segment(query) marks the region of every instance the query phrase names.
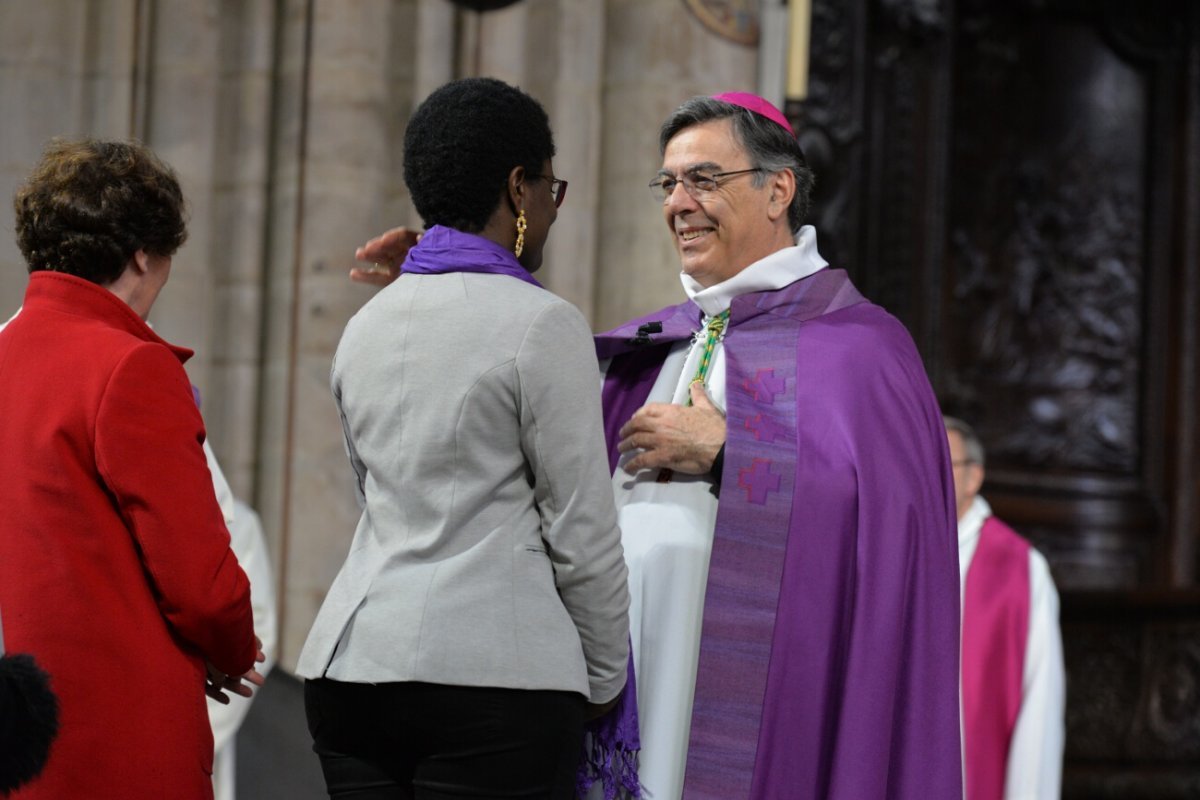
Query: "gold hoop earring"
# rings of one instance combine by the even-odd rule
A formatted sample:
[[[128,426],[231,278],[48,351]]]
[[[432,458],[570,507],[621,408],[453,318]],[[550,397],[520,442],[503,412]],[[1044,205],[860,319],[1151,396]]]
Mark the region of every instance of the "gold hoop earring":
[[[524,244],[524,235],[527,228],[526,212],[522,208],[516,221],[516,225],[517,235],[514,250],[515,256],[519,258],[523,252]]]

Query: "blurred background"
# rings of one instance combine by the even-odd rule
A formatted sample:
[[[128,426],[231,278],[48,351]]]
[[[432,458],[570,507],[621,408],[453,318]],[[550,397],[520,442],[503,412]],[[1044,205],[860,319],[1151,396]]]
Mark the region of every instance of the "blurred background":
[[[431,90],[452,78],[487,74],[521,86],[546,105],[556,137],[555,173],[571,182],[539,277],[602,329],[681,298],[676,257],[646,185],[658,167],[657,125],[688,96],[733,90],[759,92],[787,110],[819,179],[813,214],[822,253],[912,331],[945,411],[975,424],[989,450],[986,495],[996,511],[1047,555],[1060,591],[1068,676],[1068,731],[1064,797],[1179,798],[1200,796],[1200,7],[1184,0],[173,0],[0,0],[0,186],[9,198],[52,135],[143,139],[177,169],[190,204],[190,234],[151,320],[161,335],[198,352],[187,368],[200,390],[211,442],[234,489],[263,517],[277,575],[281,661],[239,738],[242,797],[324,797],[290,668],[351,539],[357,514],[327,378],[343,324],[375,291],[347,280],[355,246],[394,225],[420,226],[401,182],[401,142],[408,115]],[[9,224],[0,229],[0,320],[18,310],[27,276]]]

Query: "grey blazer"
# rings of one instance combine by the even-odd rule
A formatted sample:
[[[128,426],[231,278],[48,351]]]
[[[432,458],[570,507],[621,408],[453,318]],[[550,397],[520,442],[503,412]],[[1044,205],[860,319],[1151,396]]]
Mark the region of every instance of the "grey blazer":
[[[624,685],[628,652],[628,592],[601,424],[597,364],[588,326],[576,307],[546,291],[506,275],[454,273],[439,275],[407,274],[379,293],[350,320],[336,352],[331,381],[363,510],[349,553],[320,610],[299,659],[298,674],[354,682],[422,681],[442,684],[574,691],[599,704],[615,697]]]

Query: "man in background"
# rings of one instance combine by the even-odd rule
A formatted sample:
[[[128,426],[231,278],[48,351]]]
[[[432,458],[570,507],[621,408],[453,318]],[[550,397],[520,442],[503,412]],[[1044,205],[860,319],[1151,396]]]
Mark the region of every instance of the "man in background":
[[[1065,676],[1058,615],[1059,600],[1046,558],[995,516],[985,499],[979,495],[985,476],[985,453],[981,441],[969,425],[957,418],[944,418],[955,478],[960,568],[963,585],[963,634],[962,681],[966,800],[1017,800],[1059,797],[1064,739]]]

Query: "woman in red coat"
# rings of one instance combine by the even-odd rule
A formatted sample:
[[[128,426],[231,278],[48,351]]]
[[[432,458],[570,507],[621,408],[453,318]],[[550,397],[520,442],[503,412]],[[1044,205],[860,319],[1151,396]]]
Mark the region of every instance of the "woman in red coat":
[[[91,141],[54,141],[15,198],[17,238],[31,274],[22,311],[0,334],[0,598],[7,648],[32,655],[49,674],[60,703],[60,730],[42,775],[12,797],[34,798],[210,799],[212,743],[204,696],[225,689],[247,694],[242,678],[258,683],[248,583],[232,552],[201,447],[205,432],[182,364],[192,353],[164,342],[143,322],[171,270],[172,255],[186,238],[181,190],[172,170],[140,144]]]

